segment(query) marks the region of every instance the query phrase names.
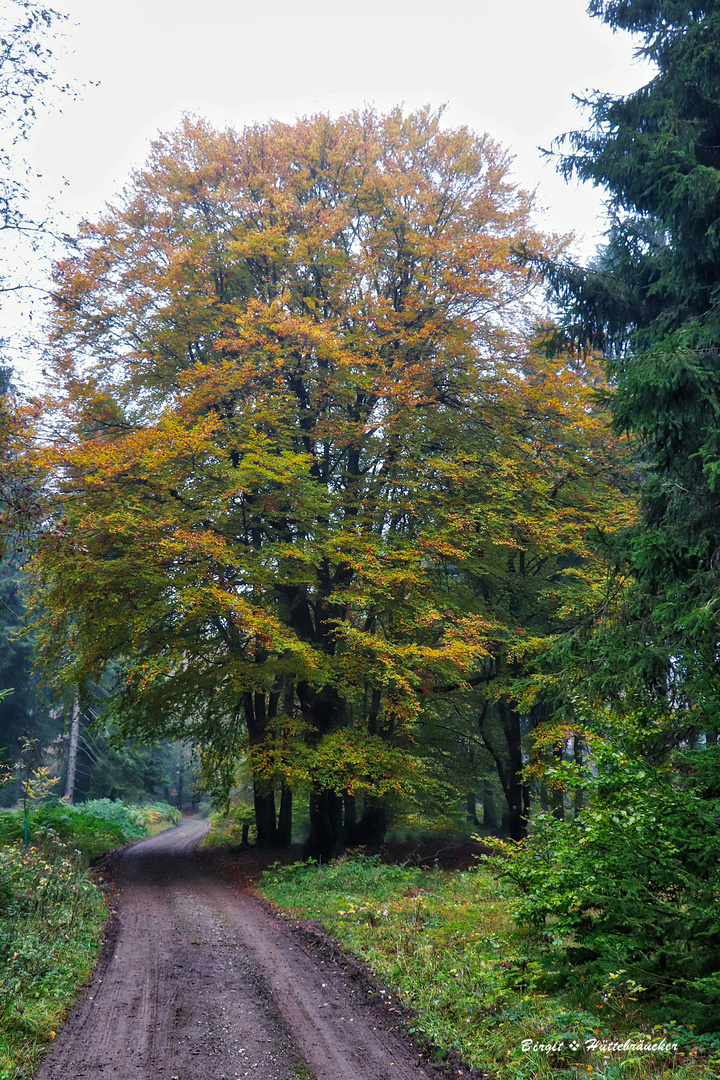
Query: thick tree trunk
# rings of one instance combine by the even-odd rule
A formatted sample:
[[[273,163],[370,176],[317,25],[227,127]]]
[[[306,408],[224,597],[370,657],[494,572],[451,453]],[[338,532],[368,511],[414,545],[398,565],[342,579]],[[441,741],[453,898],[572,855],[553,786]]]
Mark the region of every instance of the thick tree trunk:
[[[508,834],[512,840],[523,840],[527,834],[527,816],[529,808],[529,792],[526,785],[522,783],[521,775],[523,767],[520,715],[506,698],[499,698],[498,708],[506,739],[509,759],[505,790],[508,808]]]
[[[265,777],[253,775],[253,792],[257,838],[256,842],[258,847],[267,849],[276,846],[277,840],[276,812],[274,792],[271,783]],[[251,748],[261,746],[266,736],[268,723],[276,714],[279,695],[274,693],[266,697],[264,693],[258,691],[254,693],[246,692],[243,697],[243,704],[250,746]]]
[[[344,844],[345,836],[345,832],[343,820],[343,801],[342,797],[332,790],[328,792],[328,810],[332,829],[341,846]]]
[[[344,807],[344,827],[346,838],[351,835],[356,826],[357,818],[356,796],[345,792],[343,797]]]
[[[467,793],[466,808],[466,814],[468,822],[476,826],[479,826],[479,821],[477,817],[476,804],[476,793],[474,790]]]
[[[277,840],[278,847],[290,847],[292,840],[292,790],[283,782],[281,793],[280,808],[276,834]]]
[[[257,846],[264,849],[275,847],[277,842],[276,813],[274,791],[266,789],[256,781],[254,781],[254,802],[257,836]]]
[[[311,792],[309,804],[309,834],[303,849],[303,858],[324,862],[337,855],[342,848],[344,837],[342,818],[342,799],[330,789],[314,786]],[[308,740],[310,746],[317,746],[325,735],[341,726],[344,713],[344,702],[333,688],[327,687],[318,692],[304,682],[297,685],[297,694],[304,718],[309,725]]]
[[[335,793],[327,789],[314,789],[311,793],[309,802],[310,822],[310,830],[309,835],[303,847],[302,858],[314,860],[322,863],[328,861],[340,852],[342,844],[341,839],[336,830],[337,814],[336,805],[339,800]]]

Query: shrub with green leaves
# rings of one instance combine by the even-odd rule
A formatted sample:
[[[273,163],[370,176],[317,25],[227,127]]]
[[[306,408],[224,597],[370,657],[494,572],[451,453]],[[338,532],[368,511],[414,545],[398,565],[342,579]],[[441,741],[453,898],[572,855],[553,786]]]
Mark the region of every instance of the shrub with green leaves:
[[[224,810],[210,814],[210,830],[204,841],[205,846],[210,846],[227,844],[234,848],[246,842],[256,839],[255,816],[253,808],[241,802],[233,802]]]
[[[120,800],[113,801],[106,798],[89,801],[75,806],[76,811],[88,815],[94,819],[118,825],[128,840],[142,837],[159,824],[168,824],[179,825],[182,821],[181,811],[165,802],[156,802],[140,804],[130,804]]]
[[[179,811],[163,802],[136,806],[104,799],[73,805],[43,803],[30,817],[30,849],[23,850],[23,812],[0,811],[0,1078],[15,1077],[33,1066],[52,1038],[79,987],[95,965],[108,912],[100,889],[84,870],[84,861],[128,842],[152,834],[157,828],[182,821]]]
[[[618,978],[664,1020],[668,1015],[701,1031],[720,1030],[720,818],[717,787],[720,774],[720,747],[680,754],[658,766],[612,742],[591,735],[591,757],[581,769],[569,764],[545,771],[547,780],[583,788],[588,804],[571,823],[542,812],[534,817],[532,834],[522,845],[506,845],[496,867],[503,876],[511,878],[520,890],[515,917],[550,948],[562,950],[569,969],[607,980]]]

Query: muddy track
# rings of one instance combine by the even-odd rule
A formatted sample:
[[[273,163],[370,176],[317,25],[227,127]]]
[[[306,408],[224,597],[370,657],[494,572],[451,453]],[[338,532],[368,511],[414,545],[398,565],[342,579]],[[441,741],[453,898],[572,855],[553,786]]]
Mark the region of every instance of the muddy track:
[[[135,845],[119,855],[116,868],[117,909],[103,955],[91,983],[37,1073],[34,1080],[237,1080],[248,1076],[261,1080],[420,1080],[440,1080],[438,1075],[394,1028],[392,1015],[342,963],[319,957],[306,935],[277,916],[250,891],[223,883],[192,854],[206,827],[202,822],[192,822]]]

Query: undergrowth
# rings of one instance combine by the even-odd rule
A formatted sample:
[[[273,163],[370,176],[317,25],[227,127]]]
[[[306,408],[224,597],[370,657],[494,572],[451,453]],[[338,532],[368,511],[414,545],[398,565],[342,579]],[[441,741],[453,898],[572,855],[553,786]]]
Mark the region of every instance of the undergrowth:
[[[32,1068],[53,1038],[80,985],[86,980],[96,963],[107,913],[107,906],[100,888],[89,878],[81,857],[74,848],[47,834],[38,838],[40,845],[25,852],[20,844],[0,848],[0,1080],[14,1080]]]
[[[29,816],[29,838],[31,844],[49,828],[62,841],[68,841],[88,859],[92,859],[118,846],[151,835],[160,830],[181,823],[182,817],[177,809],[164,802],[135,805],[108,799],[100,799],[77,804],[67,805],[60,802],[43,804]],[[18,842],[23,838],[23,814],[16,810],[0,811],[0,845]]]
[[[644,1017],[640,992],[617,972],[601,986],[569,978],[551,951],[536,949],[531,938],[516,927],[511,914],[515,899],[510,883],[501,886],[486,866],[454,873],[384,865],[374,858],[344,858],[325,866],[301,864],[271,868],[261,879],[261,892],[280,907],[291,909],[302,917],[318,919],[345,948],[367,961],[378,977],[397,993],[415,1014],[409,1030],[441,1059],[457,1054],[463,1063],[506,1080],[575,1080],[581,1076],[611,1080],[706,1080],[720,1076],[720,1045],[675,1025],[670,1015],[664,1024],[653,1024]],[[675,1051],[602,1050],[607,1042],[661,1043],[677,1044]]]
[[[202,847],[215,847],[221,845],[228,845],[232,848],[240,848],[242,844],[255,839],[256,835],[254,812],[249,806],[239,803],[229,807],[226,811],[212,813],[209,818],[210,828],[202,842]]]
[[[22,813],[10,811],[0,812],[0,1080],[15,1080],[30,1073],[52,1041],[78,991],[94,969],[98,957],[108,911],[101,883],[88,873],[86,861],[127,842],[153,834],[181,820],[180,812],[161,802],[137,807],[105,799],[76,805],[43,805],[30,817],[30,848],[24,851]]]

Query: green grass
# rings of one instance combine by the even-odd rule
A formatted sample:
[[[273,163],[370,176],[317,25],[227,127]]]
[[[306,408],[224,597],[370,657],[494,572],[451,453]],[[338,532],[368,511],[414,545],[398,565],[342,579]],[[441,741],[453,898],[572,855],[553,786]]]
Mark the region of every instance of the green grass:
[[[367,961],[380,980],[399,994],[416,1015],[410,1031],[442,1060],[455,1052],[465,1064],[507,1080],[576,1080],[581,1077],[632,1080],[709,1080],[720,1076],[720,1046],[673,1026],[671,1015],[664,1026],[652,1028],[643,1018],[641,998],[618,977],[604,986],[591,986],[565,977],[551,955],[539,952],[513,922],[510,885],[501,886],[484,864],[470,871],[453,873],[384,865],[373,859],[344,858],[326,866],[273,867],[261,878],[260,889],[267,899],[304,917],[318,919],[347,950]],[[680,1044],[677,1052],[661,1053],[589,1051],[584,1040],[659,1039]],[[558,1047],[550,1051],[523,1051],[523,1040]],[[572,1050],[573,1039],[581,1046]]]
[[[73,806],[45,805],[32,815],[30,831],[31,845],[27,853],[21,841],[23,820],[18,811],[0,811],[0,1080],[12,1080],[30,1073],[48,1048],[79,991],[96,966],[108,911],[101,885],[86,871],[87,860],[135,839],[151,835],[181,820],[179,813],[165,803],[137,807],[104,799]]]

